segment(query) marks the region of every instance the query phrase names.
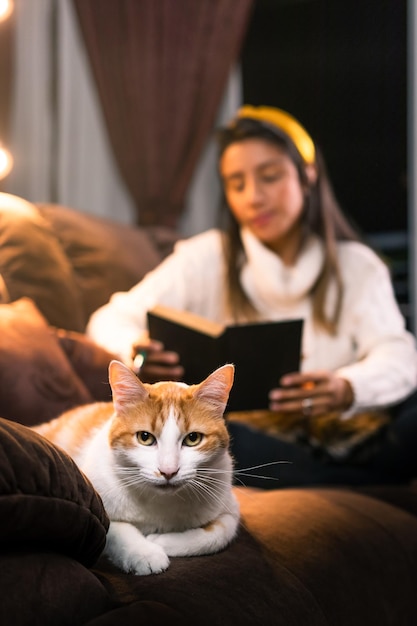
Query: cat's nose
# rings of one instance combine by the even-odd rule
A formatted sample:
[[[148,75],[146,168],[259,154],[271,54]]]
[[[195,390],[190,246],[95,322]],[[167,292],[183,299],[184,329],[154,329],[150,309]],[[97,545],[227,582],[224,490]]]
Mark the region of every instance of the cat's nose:
[[[160,474],[168,481],[172,479],[178,472],[178,469],[174,471],[162,471],[160,468],[159,470]]]

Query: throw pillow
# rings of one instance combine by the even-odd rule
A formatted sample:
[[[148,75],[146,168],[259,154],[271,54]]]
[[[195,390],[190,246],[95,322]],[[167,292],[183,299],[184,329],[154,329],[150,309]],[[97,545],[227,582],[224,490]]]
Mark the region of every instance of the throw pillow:
[[[60,329],[54,329],[55,334],[73,369],[89,391],[95,401],[111,401],[112,394],[108,376],[108,367],[111,360],[118,358],[95,343],[84,334]]]
[[[47,221],[41,216],[37,207],[13,195],[0,193],[0,273],[4,281],[8,296],[8,301],[14,301],[21,297],[31,297],[51,325],[78,331],[84,330],[84,316],[81,298],[71,265],[54,232]]]
[[[68,555],[88,566],[93,565],[103,550],[109,522],[100,498],[89,481],[67,454],[27,427],[0,418],[0,551],[50,551]]]
[[[75,281],[82,299],[85,326],[93,312],[106,303],[114,292],[128,290],[140,280],[161,261],[162,257],[146,229],[116,222],[84,213],[64,206],[39,204],[38,209],[45,221],[49,222],[51,231],[55,233],[72,267]],[[61,324],[54,324],[57,326],[77,330]]]
[[[0,416],[28,425],[33,425],[50,419],[75,406],[93,401],[91,394],[73,369],[53,331],[32,300],[23,298],[15,302],[0,305]]]

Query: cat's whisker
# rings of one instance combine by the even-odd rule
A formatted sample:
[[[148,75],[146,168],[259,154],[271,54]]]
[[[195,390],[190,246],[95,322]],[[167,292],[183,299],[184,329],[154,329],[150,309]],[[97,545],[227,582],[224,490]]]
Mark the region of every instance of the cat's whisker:
[[[131,471],[130,468],[122,468],[129,471],[119,472],[118,481],[110,487],[109,485],[107,489],[102,488],[101,493],[103,500],[109,498],[116,497],[119,495],[120,487],[131,488],[132,486],[136,490],[141,491],[141,493],[146,486],[147,482],[140,474],[136,467],[135,471]],[[121,474],[125,474],[124,476],[119,475]]]
[[[198,467],[197,472],[197,476],[203,480],[210,480],[216,483],[223,484],[221,483],[229,484],[230,480],[230,475],[233,475],[233,470],[214,472],[207,472],[205,475]],[[224,478],[220,478],[217,476],[213,476],[213,474],[219,474]]]
[[[102,488],[100,491],[100,494],[104,502],[105,501],[110,500],[115,497],[120,493],[120,485],[117,485],[106,488]],[[137,486],[137,483],[132,482],[128,484],[124,483],[123,486],[131,487],[132,486]]]
[[[273,477],[265,475],[256,474],[250,473],[254,470],[260,469],[271,466],[275,466],[281,464],[290,464],[293,462],[284,460],[280,460],[237,469],[225,470],[213,468],[203,467],[199,468],[198,471],[200,473],[206,472],[208,474],[217,474],[215,473],[232,474],[236,480],[240,480],[239,481],[244,487],[244,482],[238,478],[239,476],[243,476],[256,478],[268,480],[272,480],[279,481],[279,477]],[[217,480],[221,483],[221,480],[211,476],[210,478],[213,483]]]
[[[252,470],[259,469],[270,466],[281,464],[292,464],[292,461],[281,460],[279,461],[274,461],[257,465],[252,466],[250,467],[246,467],[238,469],[236,470],[235,468],[234,473],[236,474],[244,472],[248,472]]]
[[[118,483],[119,486],[124,486],[126,487],[139,485],[144,481],[136,476],[136,477],[131,476],[131,477],[119,478]]]
[[[210,473],[223,473],[228,474],[232,473],[233,470],[228,468],[218,468],[210,466],[198,466],[198,471]]]
[[[193,479],[193,484],[197,491],[201,493],[201,495],[205,494],[210,500],[209,502],[216,502],[224,505],[223,499],[217,491],[215,486],[213,486],[209,481],[205,482],[201,480]],[[228,509],[230,513],[232,512]]]
[[[279,482],[280,478],[276,476],[270,476],[262,474],[255,474],[251,471],[253,470],[264,467],[268,465],[272,465],[274,463],[269,463],[269,464],[251,467],[247,468],[247,471],[243,468],[235,471],[235,480],[239,480],[241,486],[245,486],[244,481],[240,480],[240,477],[256,478],[257,479],[273,481]]]
[[[194,496],[200,501],[210,504],[211,500],[209,496],[211,495],[207,493],[205,489],[203,489],[201,484],[193,480],[189,483],[192,489],[193,493]]]
[[[217,493],[224,488],[226,489],[229,487],[230,483],[229,481],[220,481],[216,482],[211,480],[206,482],[200,479],[199,481],[201,485],[205,487],[210,488],[216,492]]]
[[[205,492],[210,499],[208,502],[216,502],[222,504],[226,511],[232,515],[234,513],[229,506],[225,503],[221,497],[215,490],[211,489],[210,490],[210,485],[201,485],[199,486],[203,487]]]
[[[211,491],[209,490],[205,490],[202,494],[204,493],[206,497],[206,501],[208,505],[210,505],[221,504],[223,509],[229,512],[230,513],[232,513],[229,507],[223,503],[223,501],[215,494]]]
[[[219,494],[219,488],[222,489],[222,488],[227,489],[230,487],[230,479],[218,479],[211,477],[207,477],[209,476],[203,477],[199,476],[198,481],[201,485],[205,487],[210,488],[214,491]]]
[[[238,477],[235,477],[235,480],[238,481],[239,481],[240,485],[237,485],[237,487],[245,487],[245,483]]]
[[[258,478],[258,479],[275,481],[279,482],[280,480],[280,478],[278,477],[274,477],[261,475],[249,473],[240,472],[240,476],[244,476],[254,478]],[[242,483],[242,486],[244,486],[244,483]]]
[[[207,494],[211,496],[213,491],[215,488],[209,483],[211,482],[206,482],[200,477],[196,477],[192,479],[191,479],[189,483],[194,489],[194,491],[196,491]]]
[[[193,496],[197,498],[200,502],[210,503],[210,501],[207,494],[203,488],[202,490],[202,486],[197,480],[196,482],[194,479],[189,482],[189,485],[193,493]]]
[[[275,461],[261,464],[249,467],[242,468],[234,470],[234,476],[236,481],[241,476],[255,478],[265,480],[279,481],[281,479],[278,477],[270,476],[263,474],[255,474],[251,472],[254,470],[260,469],[281,464],[290,464],[293,462],[284,460],[282,461]],[[245,482],[240,481],[243,487]]]

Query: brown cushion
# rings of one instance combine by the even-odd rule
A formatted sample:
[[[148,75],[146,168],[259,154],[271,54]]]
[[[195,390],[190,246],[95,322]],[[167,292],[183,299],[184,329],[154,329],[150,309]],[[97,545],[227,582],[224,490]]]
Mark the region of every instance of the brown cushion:
[[[286,596],[285,609],[289,613],[283,624],[291,622],[291,614],[296,624],[408,624],[410,616],[414,616],[417,606],[415,591],[417,583],[417,522],[415,516],[384,502],[355,493],[347,488],[319,488],[258,491],[246,489],[235,489],[240,503],[243,523],[262,548],[277,577],[277,588],[282,597]],[[351,598],[347,606],[345,599]]]
[[[108,367],[111,360],[117,357],[96,344],[84,334],[60,329],[54,329],[55,334],[73,369],[87,388],[95,401],[111,401],[112,395],[108,377]]]
[[[93,400],[91,394],[72,368],[54,333],[34,303],[29,298],[23,298],[15,302],[0,305],[0,416],[29,425],[45,421],[76,405],[87,403]]]
[[[9,194],[1,194],[0,213],[0,274],[3,278],[10,302],[26,295],[33,299],[50,324],[73,330],[84,330],[84,321],[82,303],[72,268],[59,242],[47,221],[40,214],[35,206]]]
[[[3,553],[18,550],[51,551],[69,555],[87,565],[93,565],[103,549],[109,522],[101,500],[93,487],[69,456],[42,437],[24,426],[0,418],[0,549]]]
[[[102,581],[107,580],[107,588],[129,605],[96,619],[89,626],[131,625],[145,623],[164,624],[164,618],[177,613],[177,623],[195,624],[197,614],[199,626],[225,625],[229,626],[278,625],[326,626],[405,625],[414,624],[417,607],[415,590],[417,583],[417,521],[415,517],[385,503],[342,489],[290,489],[259,491],[246,488],[235,488],[241,506],[242,522],[238,537],[222,552],[207,556],[173,558],[168,569],[157,576],[134,576],[116,573],[114,566],[100,559],[98,565]]]
[[[18,626],[60,626],[89,625],[91,620],[112,608],[111,602],[104,586],[92,570],[65,555],[35,549],[21,552],[10,552],[1,555],[1,583],[0,624]]]
[[[73,268],[75,279],[83,301],[84,323],[86,324],[90,315],[98,308],[106,302],[115,291],[126,291],[142,279],[145,274],[152,269],[161,261],[162,257],[146,229],[137,227],[136,228],[82,213],[73,209],[57,205],[38,204],[39,211],[56,234]]]

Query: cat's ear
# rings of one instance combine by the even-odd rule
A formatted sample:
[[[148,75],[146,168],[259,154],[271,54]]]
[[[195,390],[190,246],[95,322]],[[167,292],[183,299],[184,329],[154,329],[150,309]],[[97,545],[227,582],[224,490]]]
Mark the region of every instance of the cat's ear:
[[[194,397],[204,400],[212,404],[223,413],[225,409],[233,383],[234,377],[234,364],[226,364],[216,370],[211,374],[201,383],[197,386]]]
[[[109,365],[109,380],[112,391],[114,408],[119,412],[126,406],[148,398],[148,392],[144,385],[128,367],[119,361],[113,359]]]

